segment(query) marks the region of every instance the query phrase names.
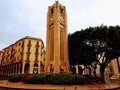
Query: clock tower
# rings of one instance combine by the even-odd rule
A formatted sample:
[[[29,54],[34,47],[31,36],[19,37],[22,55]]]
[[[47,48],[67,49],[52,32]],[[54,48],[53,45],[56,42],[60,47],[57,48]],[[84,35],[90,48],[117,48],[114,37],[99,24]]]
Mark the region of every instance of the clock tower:
[[[48,7],[47,20],[47,24],[46,45],[46,56],[45,71],[46,75],[48,73],[58,73],[62,72],[67,73],[71,72],[69,70],[68,50],[68,35],[67,26],[67,22],[66,7],[61,5],[58,1],[55,1],[55,5],[54,3],[53,5]]]

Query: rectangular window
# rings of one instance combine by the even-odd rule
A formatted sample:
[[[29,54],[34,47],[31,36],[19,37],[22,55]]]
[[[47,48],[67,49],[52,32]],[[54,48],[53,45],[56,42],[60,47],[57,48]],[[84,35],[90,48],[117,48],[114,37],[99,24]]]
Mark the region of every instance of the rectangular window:
[[[54,29],[53,28],[49,29],[51,30],[50,35],[50,41],[51,39],[50,44],[50,48],[51,46],[50,50],[51,54],[50,52],[51,56],[50,54],[50,60],[53,61],[54,57]]]
[[[51,14],[53,14],[53,10],[54,11],[52,7],[51,12]]]
[[[64,57],[64,31],[62,30],[64,30],[61,26],[60,28],[60,59],[63,63]]]
[[[63,9],[60,9],[60,13],[63,13]]]

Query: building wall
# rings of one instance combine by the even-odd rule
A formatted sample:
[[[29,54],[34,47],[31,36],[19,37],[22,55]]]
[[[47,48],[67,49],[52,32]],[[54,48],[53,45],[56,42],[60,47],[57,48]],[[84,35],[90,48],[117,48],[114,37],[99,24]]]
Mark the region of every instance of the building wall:
[[[45,59],[45,55],[43,58],[44,52],[44,46],[38,39],[37,41],[35,40],[26,39],[25,42],[24,48],[25,46],[24,51],[23,58],[24,62],[23,60],[23,65],[26,65],[24,64],[29,63],[30,67],[30,71],[29,71],[32,75],[33,72],[34,64],[37,63],[39,68],[38,69],[38,73],[41,73],[42,72],[40,68],[40,63],[43,62],[44,59],[45,61],[44,57]],[[38,46],[36,46],[37,44],[38,42]],[[21,72],[24,73],[24,71]]]
[[[119,69],[120,67],[118,67],[118,62],[120,66],[120,58],[119,56],[118,61],[117,63],[117,59],[113,59],[110,63],[110,64],[112,67],[112,69],[115,75],[119,76],[120,74]]]
[[[1,62],[3,53],[4,52],[0,51],[0,64],[1,66]]]
[[[3,53],[1,54],[0,52],[1,67],[1,71],[2,79],[6,79],[5,78],[8,74],[15,73],[23,73],[21,74],[27,73],[31,74],[36,73],[36,69],[38,74],[39,74],[44,72],[44,68],[45,56],[44,44],[42,40],[40,38],[36,38],[27,36],[19,40],[13,44],[7,47],[2,50]],[[34,69],[34,73],[33,71]]]
[[[120,66],[119,68],[118,66],[117,62],[118,63],[116,59],[115,59],[111,60],[111,61],[106,68],[105,71],[104,76],[105,74],[105,78],[109,78],[110,76],[117,75],[115,76],[120,77],[120,73],[119,70]],[[96,70],[96,75],[99,76],[100,76],[100,66],[98,64]],[[83,74],[89,74],[89,72],[88,68],[85,68],[84,72],[83,70]],[[91,68],[91,74],[94,75],[93,70],[93,68]],[[78,73],[78,67],[76,65],[76,73]],[[119,66],[120,65],[120,57],[118,58],[119,62]]]
[[[0,51],[0,78],[1,76],[1,63],[2,59],[3,51]]]

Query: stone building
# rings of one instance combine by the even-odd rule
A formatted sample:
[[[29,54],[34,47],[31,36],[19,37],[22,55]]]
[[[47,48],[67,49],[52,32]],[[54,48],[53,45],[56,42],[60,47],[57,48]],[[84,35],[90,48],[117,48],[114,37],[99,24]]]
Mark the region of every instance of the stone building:
[[[31,74],[35,73],[36,74],[40,74],[44,72],[44,68],[45,56],[44,44],[42,40],[40,38],[36,38],[27,36],[19,40],[13,44],[3,49],[0,53],[0,58],[1,62],[0,63],[1,69],[0,73],[1,71],[1,77],[2,79],[8,75],[8,74],[17,73],[23,73],[21,74],[27,73]]]
[[[110,63],[109,63],[105,69],[105,73],[103,74],[105,74],[105,78],[109,78],[115,75],[115,76],[120,78],[120,69],[119,71],[120,67],[120,57],[118,57],[118,61],[116,58],[112,59]],[[89,69],[84,67],[84,65],[78,65],[80,66],[76,65],[74,66],[75,68],[75,73],[79,74],[77,73],[79,73],[79,68],[77,67],[82,67],[80,68],[84,69],[82,74],[89,74]],[[99,64],[95,67],[97,67],[96,70],[96,75],[99,76],[100,76],[100,65]],[[94,70],[95,69],[91,68],[91,75],[95,76],[94,75]],[[102,58],[101,58],[102,60],[104,59]],[[102,62],[102,61],[101,60],[101,62]]]
[[[120,77],[120,57],[118,57],[118,61],[116,58],[111,61],[110,63],[112,70],[114,74],[115,75]]]
[[[1,63],[3,53],[3,51],[0,51],[0,78],[1,76],[1,66],[2,68]]]
[[[57,73],[62,72],[69,73],[69,69],[68,52],[68,39],[67,22],[67,18],[66,7],[61,5],[58,1],[56,1],[54,2],[56,3],[51,6],[49,6],[47,16],[47,24],[46,45],[46,60],[45,69],[45,73]]]

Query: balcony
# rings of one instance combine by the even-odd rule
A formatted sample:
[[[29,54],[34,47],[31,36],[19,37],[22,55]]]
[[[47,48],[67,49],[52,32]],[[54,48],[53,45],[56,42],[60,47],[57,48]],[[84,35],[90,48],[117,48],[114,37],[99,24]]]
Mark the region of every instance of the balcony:
[[[36,59],[34,62],[34,63],[38,63],[40,61]]]
[[[28,59],[26,60],[24,61],[26,62],[30,62],[30,60]]]

